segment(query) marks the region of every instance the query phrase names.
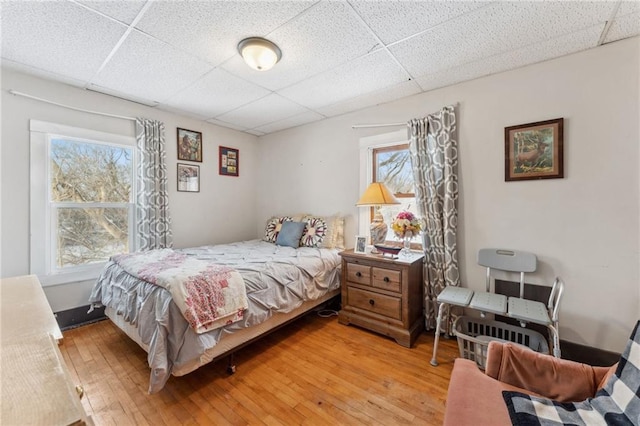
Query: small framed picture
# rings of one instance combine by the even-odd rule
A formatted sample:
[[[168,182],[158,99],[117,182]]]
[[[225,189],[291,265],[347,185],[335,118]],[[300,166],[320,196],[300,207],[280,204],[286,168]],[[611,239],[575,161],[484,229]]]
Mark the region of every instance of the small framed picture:
[[[178,146],[177,155],[178,160],[187,161],[202,162],[202,133],[194,131],[178,128],[177,131],[177,142]]]
[[[239,150],[237,149],[221,146],[219,148],[219,175],[235,176],[239,176]]]
[[[531,180],[563,178],[563,117],[551,120],[536,122],[513,126],[505,127],[505,181]]]
[[[366,240],[367,240],[366,236],[356,236],[355,239],[354,253],[358,253],[365,254],[366,252]]]
[[[183,192],[199,192],[200,188],[199,166],[195,165],[177,163],[177,190]]]

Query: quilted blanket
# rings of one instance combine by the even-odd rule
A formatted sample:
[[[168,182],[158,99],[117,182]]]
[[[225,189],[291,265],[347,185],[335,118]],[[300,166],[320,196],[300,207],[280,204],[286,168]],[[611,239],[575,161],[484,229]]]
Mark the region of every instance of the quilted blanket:
[[[162,249],[143,252],[113,256],[112,260],[128,273],[137,278],[162,287],[169,291],[174,301],[191,327],[199,334],[241,320],[248,305],[244,282],[239,272],[229,266],[216,264],[205,260],[201,260],[169,249]]]
[[[603,388],[597,392],[594,398],[589,398],[585,401],[572,403],[562,403],[548,399],[530,396],[519,392],[503,391],[503,397],[507,405],[512,423],[517,426],[524,425],[581,425],[585,426],[606,425],[618,425],[623,426],[640,425],[640,321],[638,321],[622,355],[615,373],[607,382]]]

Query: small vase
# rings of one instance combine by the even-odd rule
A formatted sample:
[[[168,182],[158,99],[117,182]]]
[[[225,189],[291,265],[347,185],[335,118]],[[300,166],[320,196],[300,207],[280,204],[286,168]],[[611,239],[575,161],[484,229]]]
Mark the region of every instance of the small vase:
[[[410,245],[411,243],[411,237],[406,235],[403,239],[403,247],[399,254],[403,257],[410,257],[411,255]]]

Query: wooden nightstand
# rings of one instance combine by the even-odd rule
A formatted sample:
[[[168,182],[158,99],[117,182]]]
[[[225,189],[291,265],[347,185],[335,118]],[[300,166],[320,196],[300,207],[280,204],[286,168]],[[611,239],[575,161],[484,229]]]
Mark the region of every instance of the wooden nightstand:
[[[338,317],[340,323],[356,325],[394,338],[398,344],[410,348],[416,337],[424,328],[423,309],[423,255],[418,253],[407,259],[393,259],[377,254],[358,254],[349,249],[340,253],[342,260],[341,282],[342,308]]]

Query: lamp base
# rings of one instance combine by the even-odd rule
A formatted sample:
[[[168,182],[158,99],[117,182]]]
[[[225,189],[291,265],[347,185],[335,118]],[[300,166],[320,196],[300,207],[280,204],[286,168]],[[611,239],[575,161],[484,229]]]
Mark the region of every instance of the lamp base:
[[[377,244],[383,244],[385,243],[388,230],[388,226],[384,221],[382,214],[378,211],[375,215],[373,220],[370,226],[370,230],[371,244],[375,246]]]

